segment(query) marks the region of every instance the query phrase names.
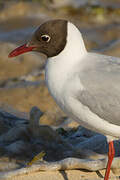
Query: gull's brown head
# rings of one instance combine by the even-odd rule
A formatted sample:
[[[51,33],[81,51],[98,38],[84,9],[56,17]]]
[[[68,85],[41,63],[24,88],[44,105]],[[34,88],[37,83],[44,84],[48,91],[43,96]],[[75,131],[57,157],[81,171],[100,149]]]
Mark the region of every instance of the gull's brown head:
[[[66,44],[67,34],[67,21],[65,20],[61,20],[57,19],[59,20],[52,20],[48,21],[41,25],[39,27],[34,33],[31,38],[30,41],[23,45],[19,47],[12,51],[9,55],[9,57],[14,57],[27,52],[32,51],[36,51],[44,54],[48,57],[52,57],[58,55],[64,48]]]

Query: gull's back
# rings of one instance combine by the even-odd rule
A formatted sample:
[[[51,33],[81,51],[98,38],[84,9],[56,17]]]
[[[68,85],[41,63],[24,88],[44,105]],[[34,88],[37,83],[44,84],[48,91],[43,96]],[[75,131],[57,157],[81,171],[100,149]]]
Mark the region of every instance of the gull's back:
[[[101,55],[93,53],[88,53],[86,59],[85,57],[84,62],[82,66],[82,69],[79,74],[80,79],[82,84],[84,88],[84,90],[77,92],[77,96],[80,101],[83,104],[89,108],[92,112],[96,114],[101,118],[113,124],[118,125],[120,126],[120,58],[113,57],[109,56]]]

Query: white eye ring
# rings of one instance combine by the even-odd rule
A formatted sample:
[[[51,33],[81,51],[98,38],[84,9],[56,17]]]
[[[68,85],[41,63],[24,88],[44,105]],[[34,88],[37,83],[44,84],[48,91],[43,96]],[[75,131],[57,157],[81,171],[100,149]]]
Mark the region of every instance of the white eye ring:
[[[41,37],[43,41],[48,42],[49,42],[51,38],[50,37],[49,35],[45,34],[46,35],[42,35]]]

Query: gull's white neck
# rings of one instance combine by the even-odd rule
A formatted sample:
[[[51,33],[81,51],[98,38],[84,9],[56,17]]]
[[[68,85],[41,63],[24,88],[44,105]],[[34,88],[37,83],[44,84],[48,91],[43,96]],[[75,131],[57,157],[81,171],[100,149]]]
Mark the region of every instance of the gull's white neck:
[[[69,65],[71,61],[76,62],[74,61],[81,58],[85,55],[86,51],[86,50],[82,36],[80,32],[77,28],[77,27],[72,24],[73,23],[68,22],[67,27],[67,40],[66,45],[63,51],[59,54],[58,55],[48,59],[50,63],[55,63],[53,62],[57,61],[57,63],[68,63],[69,61]],[[60,59],[60,62],[58,62],[58,59]]]
[[[46,80],[47,85],[49,90],[54,97],[56,92],[56,97],[59,90],[60,92],[62,88],[64,83],[69,76],[71,75],[72,71],[74,71],[74,66],[80,62],[86,54],[87,52],[85,48],[81,33],[80,32],[73,24],[68,22],[67,27],[67,40],[66,45],[64,49],[61,53],[56,56],[49,58],[46,64],[45,72]]]

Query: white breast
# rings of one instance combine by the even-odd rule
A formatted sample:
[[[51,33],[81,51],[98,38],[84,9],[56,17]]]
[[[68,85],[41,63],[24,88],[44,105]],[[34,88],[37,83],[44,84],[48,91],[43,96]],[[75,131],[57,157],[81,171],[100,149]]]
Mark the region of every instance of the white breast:
[[[45,80],[49,91],[52,96],[55,100],[58,105],[63,109],[64,101],[64,93],[66,86],[66,84],[71,75],[70,76],[70,71],[67,71],[67,70],[64,65],[63,67],[60,63],[58,67],[58,60],[56,64],[56,61],[48,61],[46,66],[45,75]]]

